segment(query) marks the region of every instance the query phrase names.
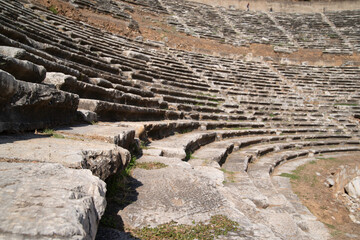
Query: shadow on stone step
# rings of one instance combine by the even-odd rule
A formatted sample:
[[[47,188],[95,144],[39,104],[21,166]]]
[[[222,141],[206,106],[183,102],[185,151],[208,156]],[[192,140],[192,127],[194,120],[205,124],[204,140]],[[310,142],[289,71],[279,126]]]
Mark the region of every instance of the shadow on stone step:
[[[36,138],[47,138],[51,137],[47,134],[42,135],[31,133],[25,133],[27,134],[20,135],[16,134],[12,134],[2,135],[0,137],[0,144],[11,143],[15,142],[16,141],[25,141]]]
[[[108,188],[108,192],[106,197],[107,201],[107,206],[104,214],[101,219],[100,223],[96,237],[96,240],[115,240],[137,239],[129,233],[125,232],[126,230],[122,219],[118,212],[126,207],[132,203],[137,201],[138,195],[137,188],[143,185],[143,184],[134,178],[130,176],[124,176],[124,173],[120,173],[115,176],[107,181]]]

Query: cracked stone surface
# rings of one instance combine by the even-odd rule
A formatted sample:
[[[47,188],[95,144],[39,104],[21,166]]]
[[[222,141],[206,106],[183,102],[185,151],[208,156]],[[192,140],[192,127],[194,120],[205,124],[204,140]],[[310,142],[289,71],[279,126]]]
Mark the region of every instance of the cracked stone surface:
[[[93,176],[91,171],[83,169],[79,170],[66,168],[59,164],[41,163],[16,163],[0,162],[0,207],[1,211],[0,220],[0,239],[94,239],[100,218],[105,211],[106,203],[105,197],[106,189],[106,184],[97,177]]]

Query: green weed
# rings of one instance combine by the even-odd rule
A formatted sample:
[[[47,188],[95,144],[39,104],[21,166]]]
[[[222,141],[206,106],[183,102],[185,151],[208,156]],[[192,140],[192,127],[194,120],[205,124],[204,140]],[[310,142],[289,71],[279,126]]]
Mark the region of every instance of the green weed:
[[[152,228],[146,227],[141,229],[137,229],[133,230],[134,236],[141,239],[214,239],[221,235],[227,235],[231,231],[240,231],[239,224],[236,222],[229,219],[225,216],[221,215],[218,215],[211,217],[210,222],[207,224],[201,222],[195,225],[186,225],[182,224],[178,225],[173,221],[169,223],[160,225],[156,228]]]
[[[155,169],[159,169],[167,167],[169,165],[163,164],[165,163],[155,162],[144,162],[142,163],[136,163],[135,167],[138,168],[140,168],[148,170]]]
[[[44,129],[41,133],[45,135],[48,135],[54,138],[62,139],[66,138],[62,135],[57,133],[52,129],[46,129],[48,128]]]
[[[300,179],[300,176],[294,174],[286,173],[281,173],[280,176],[290,178],[292,180],[296,180]]]
[[[57,8],[53,5],[51,5],[48,9],[54,14],[58,14],[58,12]]]

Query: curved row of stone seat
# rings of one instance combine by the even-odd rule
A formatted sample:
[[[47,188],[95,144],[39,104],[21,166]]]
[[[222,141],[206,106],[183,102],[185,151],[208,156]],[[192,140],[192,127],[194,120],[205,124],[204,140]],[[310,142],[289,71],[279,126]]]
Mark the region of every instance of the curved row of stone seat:
[[[295,51],[298,47],[320,49],[327,53],[335,53],[352,54],[352,45],[357,51],[359,42],[358,35],[356,31],[356,25],[352,24],[358,22],[358,15],[357,11],[349,11],[322,14],[318,13],[265,13],[215,7],[205,4],[189,2],[177,0],[178,1],[165,1],[161,3],[175,16],[169,17],[168,23],[175,26],[179,31],[199,37],[211,39],[232,44],[238,46],[246,46],[252,43],[257,43],[270,44],[275,46],[274,50],[289,52]],[[335,16],[342,15],[350,13],[346,20],[339,20]],[[341,37],[336,28],[335,31],[331,25],[332,18],[335,22],[335,27],[340,27]],[[344,21],[345,21],[346,27],[341,28]],[[347,38],[349,38],[349,44]]]
[[[163,170],[144,171],[139,169],[133,173],[145,186],[139,190],[139,198],[137,202],[131,204],[119,213],[127,224],[140,227],[151,222],[163,222],[171,216],[174,209],[182,209],[197,220],[199,215],[194,214],[191,209],[195,205],[203,209],[202,213],[212,212],[200,204],[190,203],[197,194],[191,197],[178,192],[176,199],[181,202],[170,202],[164,205],[164,197],[173,199],[172,192],[177,191],[180,183],[172,179],[174,168],[188,176],[187,167],[178,160],[183,159],[189,159],[188,163],[192,166],[193,176],[190,181],[202,192],[197,184],[200,180],[194,180],[201,176],[207,176],[201,182],[210,180],[215,184],[214,191],[218,189],[234,207],[233,213],[241,214],[243,220],[239,220],[244,228],[252,229],[247,236],[252,236],[254,228],[258,229],[256,224],[262,224],[262,230],[268,233],[267,238],[274,236],[284,239],[294,236],[310,239],[327,236],[326,229],[309,213],[299,212],[299,208],[294,208],[282,195],[265,191],[267,182],[258,181],[246,172],[256,173],[255,164],[269,157],[273,154],[276,161],[268,165],[266,174],[268,175],[279,162],[308,154],[317,154],[335,151],[360,151],[360,142],[349,135],[337,131],[337,129],[301,128],[293,127],[289,129],[269,128],[262,123],[258,125],[248,124],[247,129],[222,129],[239,123],[191,121],[182,122],[175,121],[167,123],[150,123],[144,130],[152,140],[143,151],[143,155],[138,161],[139,163],[154,162],[160,162],[167,165]],[[158,196],[159,188],[149,182],[153,179],[156,171],[159,181],[168,181],[171,187],[165,197]],[[149,189],[155,193],[151,210],[142,194],[150,194]],[[221,200],[216,206],[213,210],[227,209]],[[176,214],[176,219],[182,222],[187,220],[182,215]],[[231,236],[241,237],[244,233],[232,232]],[[224,172],[219,171],[219,163],[223,165]],[[128,214],[135,212],[137,217],[129,217]],[[287,221],[276,222],[278,217]],[[211,195],[211,199],[216,196],[222,198],[215,193]],[[272,205],[273,201],[278,201],[276,206]],[[184,184],[189,180],[183,180]]]
[[[359,123],[351,118],[356,115],[356,108],[359,104],[359,89],[358,85],[359,77],[359,67],[323,67],[307,66],[281,65],[273,64],[279,72],[295,85],[294,86],[302,91],[306,100],[316,102],[329,116],[347,127],[358,124]]]
[[[138,70],[130,68],[124,68],[125,72],[130,71],[131,82],[123,77],[119,79],[118,83],[130,85],[127,87],[123,87],[119,84],[114,87],[114,82],[117,82],[118,77],[113,76],[112,68],[108,69],[110,73],[102,73],[105,80],[112,82],[114,90],[110,91],[124,95],[118,99],[106,95],[110,90],[104,89],[105,85],[105,81],[100,81],[101,86],[93,86],[81,83],[75,83],[81,85],[80,89],[85,85],[94,92],[102,91],[104,97],[94,98],[102,101],[104,100],[117,103],[124,103],[136,106],[147,102],[149,103],[141,106],[167,108],[166,102],[171,103],[171,109],[189,112],[191,118],[200,119],[227,119],[225,111],[236,113],[233,108],[238,104],[247,104],[252,105],[257,101],[271,97],[276,101],[284,103],[284,98],[290,102],[296,102],[302,99],[291,92],[287,86],[282,84],[278,77],[268,69],[266,71],[258,70],[259,63],[248,63],[241,61],[234,62],[220,58],[207,57],[206,60],[212,60],[207,66],[217,65],[218,73],[216,78],[202,74],[197,74],[201,69],[196,64],[188,65],[192,61],[196,62],[196,60],[199,56],[189,58],[186,54],[177,55],[176,58],[160,53],[159,57],[152,53],[140,48],[132,44],[127,48],[125,44],[120,51],[115,48],[115,42],[113,41],[109,44],[104,53],[117,52],[122,56],[122,60],[126,59],[135,62],[146,64],[145,70]],[[228,85],[216,85],[219,84],[232,84],[229,86],[236,86],[241,79],[241,77],[244,84],[239,84],[237,88],[232,87],[237,91],[229,90],[229,93],[238,94],[239,102],[233,102],[232,104],[224,103],[224,110],[215,108],[221,98],[210,96],[204,101],[201,99],[193,99],[194,94],[199,95],[196,91],[192,94],[179,96],[175,96],[174,92],[170,92],[164,89],[161,85],[168,84],[181,88],[190,87],[190,83],[195,90],[209,90],[208,88],[211,84],[224,89],[228,89]],[[74,56],[74,61],[84,60],[91,65],[81,77],[80,79],[84,78],[86,83],[94,83],[91,78],[85,78],[94,73],[91,68],[96,67],[98,72],[100,66],[103,71],[109,60],[105,61],[106,56],[101,63],[93,65],[92,59],[96,57],[100,50],[94,52],[89,50],[81,45],[73,43],[74,44],[67,44],[67,50],[60,55],[70,56]],[[154,98],[154,94],[144,89],[138,89],[142,86],[150,87],[159,82],[159,87],[155,90],[152,88],[164,101],[160,102],[156,99],[146,99],[146,97]],[[258,94],[239,93],[239,90],[245,86],[249,87],[251,82],[258,93]],[[248,120],[259,119],[259,116],[252,116],[250,112],[232,119],[239,119]],[[48,47],[43,49],[51,54],[64,52],[58,48]],[[83,98],[91,98],[91,94],[87,90],[76,92]],[[46,17],[51,17],[57,21],[66,21],[58,15],[54,18],[50,13],[46,13]],[[79,72],[84,66],[77,65],[70,67],[76,67]],[[237,77],[236,71],[241,70],[243,76]],[[134,52],[124,51],[125,49],[138,49]],[[274,80],[272,85],[267,82],[269,78]],[[265,93],[269,90],[273,92],[273,96]],[[56,29],[50,30],[60,36]],[[141,98],[127,93],[128,92],[141,96]],[[183,79],[181,84],[179,81],[179,75]],[[109,61],[114,63],[115,56]],[[7,32],[17,33],[12,29]],[[106,87],[111,88],[111,84],[106,84]],[[106,35],[106,40],[109,40],[110,36]],[[87,53],[82,57],[81,52]],[[214,90],[213,94],[217,94],[215,87]],[[259,87],[263,87],[263,90],[258,90]],[[182,64],[183,58],[186,65]],[[84,32],[79,31],[78,35]],[[65,36],[64,40],[69,41]],[[48,25],[45,29],[50,29]],[[244,73],[248,70],[248,75]],[[239,111],[245,110],[240,108]],[[91,40],[95,44],[95,40]],[[122,71],[118,73],[122,75]]]
[[[316,222],[316,218],[311,215],[311,213],[297,206],[292,206],[273,186],[269,177],[274,168],[283,162],[300,157],[315,154],[322,154],[333,152],[360,151],[359,141],[354,139],[349,135],[334,135],[328,134],[324,135],[316,134],[261,136],[238,138],[211,143],[201,148],[194,153],[188,162],[194,166],[209,166],[216,167],[220,163],[227,177],[225,185],[229,187],[234,194],[234,198],[241,196],[241,199],[249,199],[255,204],[253,207],[243,208],[245,216],[250,219],[255,219],[270,227],[277,236],[284,239],[294,235],[298,237],[301,235],[316,239],[327,232],[321,224]],[[275,223],[274,220],[275,215],[287,221]],[[318,229],[314,228],[314,224],[322,229],[319,236]],[[263,220],[258,219],[261,215]]]
[[[156,141],[151,144],[151,149],[157,149],[147,151],[147,154],[152,151],[157,155],[185,159],[197,149],[212,142],[225,139],[242,137],[247,136],[257,136],[258,135],[263,136],[268,134],[282,137],[274,137],[274,141],[284,139],[292,139],[284,137],[290,134],[303,134],[307,133],[314,134],[318,133],[320,136],[311,136],[311,139],[339,137],[340,138],[350,138],[347,136],[341,137],[338,129],[334,128],[332,129],[323,125],[317,125],[308,127],[292,125],[287,128],[284,126],[277,126],[277,128],[271,128],[263,124],[252,124],[250,123],[241,125],[234,123],[221,123],[223,124],[208,122],[202,123],[196,122],[195,126],[192,124],[190,128],[186,128],[180,131],[190,131],[194,132],[183,134],[179,134]],[[151,133],[153,128],[157,130],[163,129],[168,134],[162,134],[161,137],[173,134],[179,130],[168,131],[168,130],[175,125],[169,124],[160,125],[158,128],[156,124],[151,126],[151,128],[147,127],[145,129]],[[304,136],[290,136],[295,139],[299,139]],[[323,126],[325,129],[319,129],[318,126]],[[204,130],[200,131],[193,131],[200,128]],[[210,130],[203,131],[208,128]],[[330,133],[330,135],[326,135],[326,133]],[[255,139],[252,137],[250,141]],[[228,129],[225,127],[231,127]]]
[[[128,20],[131,19],[131,15],[125,12],[127,11],[131,12],[134,11],[131,5],[126,4],[117,2],[111,0],[105,1],[100,1],[98,0],[93,2],[89,1],[79,0],[69,0],[68,2],[77,7],[82,8],[89,9],[98,13],[111,15],[112,17],[117,18],[124,20]]]
[[[360,11],[356,10],[352,11],[332,12],[326,12],[324,13],[329,19],[343,35],[345,35],[347,39],[351,42],[354,48],[357,52],[360,52],[360,43],[359,45],[360,39],[359,29],[360,23]]]
[[[282,26],[289,32],[293,35],[295,40],[299,43],[300,47],[305,48],[310,48],[321,49],[325,52],[330,53],[351,53],[351,49],[346,45],[336,32],[334,32],[331,28],[322,18],[320,13],[309,14],[286,13],[288,14],[280,13],[274,13],[274,16],[281,26]]]
[[[229,20],[236,32],[238,32],[243,39],[238,42],[243,42],[246,44],[251,44],[256,43],[263,44],[267,44],[271,43],[272,45],[285,47],[290,48],[294,48],[294,43],[286,35],[268,15],[267,13],[261,12],[253,12],[240,10],[228,9],[221,8],[219,10],[223,16]]]
[[[91,64],[91,68],[96,67],[96,65],[94,66],[94,62],[91,60],[86,60],[87,57],[92,55],[95,56],[94,53],[90,52],[86,49],[82,48],[78,45],[74,44],[71,45],[72,48],[68,48],[69,51],[73,51],[67,55],[66,51],[59,48],[49,47],[44,48],[45,52],[47,52],[51,54],[55,54],[56,59],[57,58],[59,57],[66,58],[67,61],[66,64],[69,65],[69,57],[71,57],[70,59],[76,62],[82,61],[81,62],[81,64],[85,63]],[[94,91],[98,93],[99,91],[100,90],[105,93],[107,94],[108,90],[100,88],[103,86],[92,86],[87,84],[85,85],[89,88],[84,91],[82,91],[83,93],[77,91],[72,87],[72,91],[75,91],[82,97],[88,98],[91,94],[88,90],[90,89],[94,89]],[[135,93],[135,94],[141,92],[139,93],[143,92],[141,91],[132,90],[131,87],[124,88],[119,85],[116,85],[115,88],[115,92],[122,94],[116,88],[120,88],[122,90],[130,90],[130,92]],[[100,75],[106,79],[104,80],[109,80],[113,82],[115,81],[116,83],[116,76],[111,76],[116,72],[109,72],[111,73],[106,73],[106,75],[107,76]],[[85,79],[87,78],[86,74],[95,77],[99,76],[94,70],[90,69],[86,69],[85,73],[82,77],[84,78],[85,74]],[[74,65],[70,65],[70,67],[74,67],[75,69],[79,71],[84,70],[84,66],[82,64],[80,67],[79,63],[75,63],[75,67]],[[131,101],[132,103],[131,97],[124,100],[128,104],[132,104]],[[164,78],[166,73],[162,69],[160,78]],[[84,52],[88,54],[85,56],[80,56],[79,53],[80,55],[79,49],[82,52]],[[78,89],[82,89],[84,85],[83,83],[78,83],[76,82],[77,85],[81,85]],[[100,100],[109,100],[110,96],[107,96],[108,99],[104,99],[100,98]],[[141,95],[148,95],[153,96],[153,94],[149,94],[146,93]],[[111,103],[112,102],[119,102],[115,100],[117,99],[112,99]],[[8,33],[15,30],[14,29],[10,29]],[[28,35],[26,31],[21,34]],[[126,82],[126,80],[122,80],[119,82]],[[169,99],[169,100],[176,101],[178,101],[170,98]],[[36,40],[40,40],[37,36]],[[141,100],[145,100],[146,99],[140,98]],[[206,104],[210,104],[211,106],[211,103],[204,103]],[[104,62],[104,67],[106,63],[107,62]],[[8,25],[7,25],[7,27],[12,27]],[[189,77],[193,77],[190,74]],[[204,104],[201,101],[200,104]],[[163,103],[166,105],[166,102]],[[74,58],[72,57],[70,56],[74,56]],[[135,75],[134,73],[134,77],[135,79]],[[145,106],[147,105],[143,105],[141,106]],[[59,55],[57,54],[62,53]],[[110,86],[111,88],[111,85],[107,85]],[[155,101],[152,102],[156,102],[156,99]],[[46,43],[48,43],[47,40]],[[194,101],[191,102],[194,103]],[[104,82],[106,81],[101,81]],[[102,95],[105,96],[104,94]],[[197,101],[196,104],[198,103]]]

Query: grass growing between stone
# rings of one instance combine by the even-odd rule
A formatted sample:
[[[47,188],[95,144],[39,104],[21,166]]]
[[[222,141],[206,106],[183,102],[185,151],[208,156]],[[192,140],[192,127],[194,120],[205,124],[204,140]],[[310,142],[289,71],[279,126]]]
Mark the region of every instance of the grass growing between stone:
[[[131,230],[133,235],[138,238],[143,239],[190,239],[214,239],[221,235],[227,235],[231,231],[240,231],[239,225],[237,222],[229,220],[226,216],[220,215],[216,215],[211,217],[211,218],[208,224],[201,222],[195,225],[187,225],[181,224],[179,225],[174,222],[169,223],[160,225],[156,228],[152,228],[146,227],[141,229],[137,229]]]
[[[285,177],[287,177],[291,179],[292,180],[296,180],[300,178],[298,175],[287,173],[281,173],[280,176]]]
[[[107,188],[106,198],[107,202],[107,207],[105,212],[100,221],[100,224],[105,227],[114,228],[124,232],[124,228],[122,220],[117,214],[117,212],[133,202],[136,201],[137,193],[134,184],[135,180],[131,176],[131,170],[135,167],[136,163],[136,156],[132,155],[131,159],[129,163],[126,168],[118,172],[114,175],[110,177],[106,180]]]
[[[167,165],[163,163],[157,162],[144,162],[142,163],[136,163],[135,167],[137,168],[141,168],[146,170],[159,169],[167,167]]]
[[[58,138],[61,139],[66,138],[62,135],[57,133],[52,129],[44,129],[41,133],[45,135],[49,135],[54,138]]]
[[[235,172],[229,171],[223,168],[219,169],[223,172],[224,172],[226,178],[227,179],[223,181],[223,184],[225,184],[229,182],[234,183],[235,181]]]

